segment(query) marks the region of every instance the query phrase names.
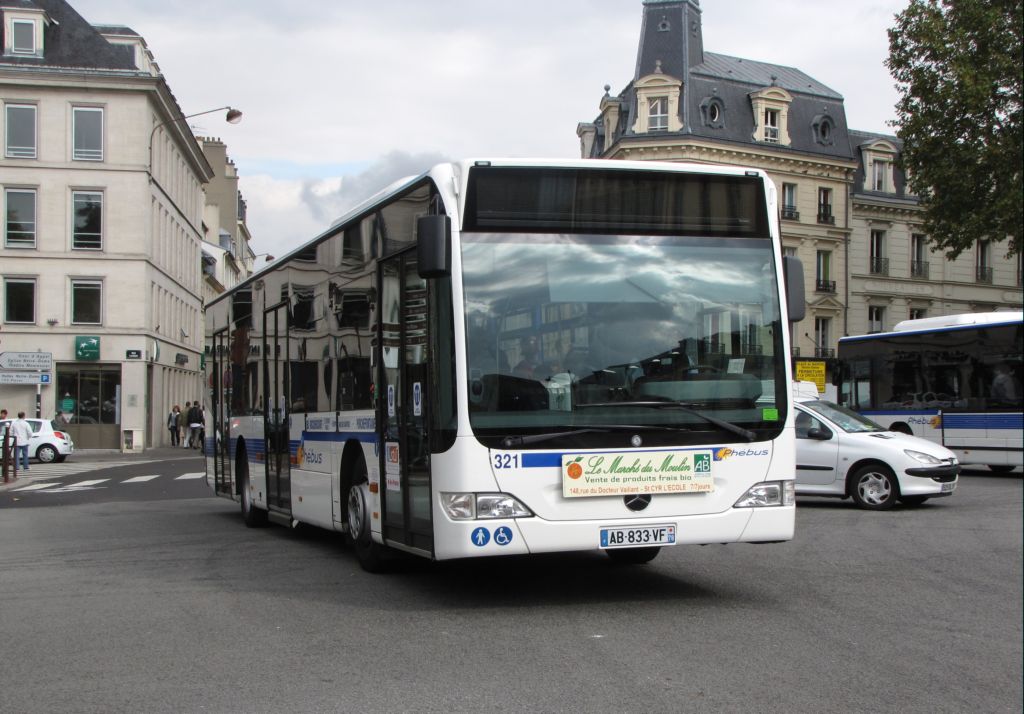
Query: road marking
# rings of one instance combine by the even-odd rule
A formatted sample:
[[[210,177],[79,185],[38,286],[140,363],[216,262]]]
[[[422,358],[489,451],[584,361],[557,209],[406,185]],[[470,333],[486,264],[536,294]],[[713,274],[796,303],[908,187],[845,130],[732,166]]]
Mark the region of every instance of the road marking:
[[[159,475],[146,475],[142,476],[133,477],[120,482],[124,484],[133,483],[137,483],[146,482],[155,479],[159,477]]]
[[[20,492],[23,491],[28,491],[39,490],[54,487],[60,485],[57,483],[36,483],[25,486],[13,489],[11,490]]]
[[[96,479],[94,480],[88,480],[74,483],[70,484],[67,484],[66,488],[82,488],[91,486],[111,480],[109,479]]]
[[[188,480],[204,478],[207,474],[204,472],[199,472],[197,473],[187,473],[180,476],[174,480]]]

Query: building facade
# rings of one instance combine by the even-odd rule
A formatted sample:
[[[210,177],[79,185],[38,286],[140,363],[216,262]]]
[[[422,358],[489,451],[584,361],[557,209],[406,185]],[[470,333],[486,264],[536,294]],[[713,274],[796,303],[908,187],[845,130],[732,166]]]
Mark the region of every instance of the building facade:
[[[52,373],[40,375],[40,415],[65,420],[78,448],[140,449],[166,440],[165,416],[170,406],[202,397],[202,256],[204,199],[203,184],[212,178],[212,169],[182,118],[182,112],[141,37],[126,27],[92,26],[62,0],[9,0],[2,4],[3,54],[0,58],[0,123],[5,144],[0,161],[0,183],[4,204],[3,242],[0,246],[0,352],[43,352],[52,355]],[[36,412],[36,385],[10,383],[9,375],[0,386],[0,403],[10,411]]]
[[[218,295],[247,277],[252,272],[253,252],[250,246],[251,237],[246,220],[246,203],[238,188],[239,178],[235,164],[228,155],[226,145],[218,138],[198,137],[204,155],[213,170],[213,178],[205,185],[205,204],[203,218],[204,243],[202,247],[203,300],[204,306]]]
[[[1020,260],[1002,257],[997,247],[981,243],[975,254],[950,262],[930,250],[916,198],[908,194],[897,161],[901,145],[897,138],[849,130],[842,95],[796,68],[705,51],[699,0],[643,0],[639,47],[633,80],[615,96],[607,85],[595,120],[577,125],[582,157],[680,161],[750,166],[766,170],[777,188],[784,250],[803,261],[808,305],[805,319],[791,328],[797,357],[830,358],[841,336],[891,328],[898,321],[909,317],[1006,308],[1021,309]]]

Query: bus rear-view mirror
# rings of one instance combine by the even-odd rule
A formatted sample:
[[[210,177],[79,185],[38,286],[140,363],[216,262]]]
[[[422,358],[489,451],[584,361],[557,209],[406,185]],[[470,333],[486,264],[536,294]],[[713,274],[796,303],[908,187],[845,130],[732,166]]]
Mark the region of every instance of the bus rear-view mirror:
[[[783,271],[789,322],[794,323],[804,319],[806,311],[806,303],[803,266],[800,260],[793,256],[783,256]]]
[[[451,223],[448,215],[430,215],[418,217],[417,222],[417,269],[420,277],[426,279],[444,277],[450,275],[451,244]]]

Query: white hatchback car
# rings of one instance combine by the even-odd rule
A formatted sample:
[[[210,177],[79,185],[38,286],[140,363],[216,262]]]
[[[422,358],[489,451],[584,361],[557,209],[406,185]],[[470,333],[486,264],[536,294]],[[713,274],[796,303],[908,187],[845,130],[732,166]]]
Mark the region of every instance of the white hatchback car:
[[[57,423],[49,420],[30,418],[26,418],[33,432],[29,444],[29,456],[38,459],[41,463],[61,462],[74,452],[74,446],[72,438],[66,431],[62,431]],[[5,433],[12,420],[0,421],[0,434]]]
[[[887,430],[853,411],[825,400],[797,396],[795,400],[797,449],[796,493],[804,495],[851,497],[862,509],[887,510],[899,501],[909,506],[919,505],[931,497],[950,496],[957,487],[960,466],[953,452],[928,440]]]

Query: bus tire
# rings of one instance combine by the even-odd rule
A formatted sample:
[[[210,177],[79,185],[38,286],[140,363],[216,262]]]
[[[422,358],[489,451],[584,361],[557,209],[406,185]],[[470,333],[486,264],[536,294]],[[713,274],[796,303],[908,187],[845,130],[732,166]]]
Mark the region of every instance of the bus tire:
[[[606,553],[613,563],[634,565],[645,564],[651,561],[659,554],[661,547],[640,547],[636,548],[622,548],[606,549]]]
[[[899,490],[898,483],[894,474],[888,466],[877,462],[865,464],[856,468],[849,476],[848,485],[849,492],[858,507],[869,510],[888,510],[893,506],[899,497]]]
[[[1008,473],[1013,471],[1015,467],[1014,465],[1006,464],[989,464],[988,467],[992,472],[997,473]]]
[[[890,426],[889,430],[893,432],[900,433],[913,436],[913,432],[911,428],[906,423],[902,422],[895,422]]]
[[[370,526],[371,516],[368,477],[364,458],[360,452],[355,464],[347,499],[347,515],[348,527],[346,538],[361,567],[368,572],[375,573],[383,571],[385,562],[385,547],[373,541]]]
[[[265,527],[268,522],[268,511],[256,507],[252,500],[247,459],[238,462],[238,477],[241,515],[246,526],[250,528]]]

